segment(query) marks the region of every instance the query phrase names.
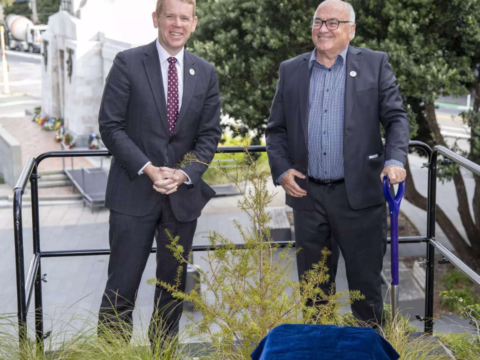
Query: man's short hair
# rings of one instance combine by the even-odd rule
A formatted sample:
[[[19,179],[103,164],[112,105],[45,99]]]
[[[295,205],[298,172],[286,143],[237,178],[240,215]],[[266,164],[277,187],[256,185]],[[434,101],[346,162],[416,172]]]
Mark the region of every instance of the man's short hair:
[[[346,4],[348,8],[349,12],[349,21],[350,21],[355,24],[355,12],[352,5],[346,1],[340,0],[324,0],[322,3],[321,2],[317,8],[317,11],[322,5],[323,4],[329,2],[340,2]]]
[[[157,16],[159,16],[160,15],[163,8],[163,5],[166,0],[157,0],[156,11]],[[189,4],[192,5],[193,5],[193,17],[195,17],[196,7],[196,0],[178,0]]]

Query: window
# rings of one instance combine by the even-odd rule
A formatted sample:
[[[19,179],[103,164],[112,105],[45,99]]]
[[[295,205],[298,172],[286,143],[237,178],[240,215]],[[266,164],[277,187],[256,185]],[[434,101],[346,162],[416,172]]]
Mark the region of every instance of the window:
[[[60,10],[68,11],[69,13],[73,15],[73,1],[71,0],[61,0],[60,6]]]

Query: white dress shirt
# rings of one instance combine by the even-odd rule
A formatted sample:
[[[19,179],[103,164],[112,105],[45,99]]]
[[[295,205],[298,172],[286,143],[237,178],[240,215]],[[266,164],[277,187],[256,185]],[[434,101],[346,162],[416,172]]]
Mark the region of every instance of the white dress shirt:
[[[157,38],[156,44],[159,56],[159,60],[161,69],[164,91],[165,97],[166,104],[167,102],[168,86],[168,72],[169,64],[168,59],[172,56],[162,47]],[[184,75],[183,71],[184,63],[184,48],[175,56],[173,56],[177,59],[176,64],[178,80],[179,112],[181,108],[182,103],[183,91],[183,79]],[[187,179],[184,184],[191,184],[191,181],[188,175],[182,170],[177,170],[182,172],[186,175]],[[143,166],[137,174],[142,175],[145,167],[152,162],[149,162]]]

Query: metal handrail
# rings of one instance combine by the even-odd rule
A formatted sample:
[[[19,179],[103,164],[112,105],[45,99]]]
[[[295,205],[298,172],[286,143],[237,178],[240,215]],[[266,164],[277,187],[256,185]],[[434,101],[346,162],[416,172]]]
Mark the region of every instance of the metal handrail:
[[[37,165],[47,158],[70,157],[88,157],[111,156],[112,154],[107,150],[79,150],[81,151],[73,150],[68,150],[64,151],[57,151],[47,152],[40,155],[36,158],[32,158]],[[232,146],[225,147],[219,146],[216,151],[217,154],[232,153],[243,153],[246,149],[243,147],[230,147]],[[247,151],[251,153],[266,152],[266,146],[260,145],[246,147]]]
[[[51,251],[41,252],[41,258],[62,257],[92,256],[106,255],[110,255],[110,249],[80,249],[78,250],[73,250]],[[230,245],[192,245],[191,249],[193,252],[206,251],[212,251],[217,249],[221,249],[232,246]],[[430,240],[427,237],[400,237],[400,243],[406,244],[421,243],[426,243]],[[274,241],[275,245],[281,248],[293,245],[295,247],[295,241]],[[245,243],[232,244],[237,248],[241,248],[245,247]],[[156,247],[152,247],[151,253],[156,253],[157,249]],[[387,238],[387,243],[391,242],[390,238]]]
[[[448,250],[443,245],[439,243],[433,238],[429,242],[446,257],[452,264],[469,278],[473,282],[480,287],[480,276],[476,273],[462,261]],[[432,157],[436,159],[439,154],[451,160],[457,164],[471,171],[476,175],[480,176],[480,165],[473,162],[467,159],[445,147],[440,145],[436,145],[433,150]]]
[[[29,268],[28,275],[25,286],[26,300],[27,298],[26,305],[27,312],[30,306],[35,277],[38,272],[38,270],[40,263],[40,259],[42,255],[42,253],[39,253],[35,254],[32,260]]]
[[[35,159],[34,157],[30,157],[27,161],[27,162],[20,176],[14,189],[14,190],[21,189],[22,195],[27,185],[28,180],[29,180],[32,173],[34,167],[36,163],[35,164]]]
[[[471,171],[475,174],[480,176],[480,165],[477,164],[461,156],[447,148],[443,146],[438,145],[434,147],[434,151],[436,151],[442,155],[450,159],[459,165],[466,168]]]
[[[95,150],[79,151],[72,150],[68,151],[55,151],[42,154],[36,158],[30,158],[25,166],[14,190],[14,225],[17,279],[17,299],[19,326],[19,340],[21,344],[26,338],[26,329],[27,313],[33,291],[35,289],[35,312],[37,345],[43,349],[43,313],[41,277],[41,259],[53,257],[102,255],[110,255],[110,249],[83,250],[51,251],[41,252],[40,247],[40,241],[38,203],[38,177],[37,173],[38,165],[44,160],[48,158],[107,156],[112,155],[106,150]],[[403,237],[399,239],[399,243],[426,243],[427,249],[427,265],[425,289],[426,293],[425,310],[425,332],[432,333],[433,329],[434,279],[435,249],[439,250],[450,262],[466,275],[476,284],[480,286],[480,276],[471,269],[442,245],[435,240],[436,175],[437,167],[437,155],[440,154],[451,159],[458,164],[480,175],[480,166],[441,146],[437,146],[432,150],[427,144],[417,141],[410,141],[409,146],[422,149],[428,157],[428,194],[427,217],[427,237]],[[29,178],[31,182],[34,255],[26,281],[25,280],[23,244],[22,207],[22,196]],[[242,147],[218,147],[216,153],[242,153],[246,149]],[[221,247],[208,245],[193,245],[192,251],[206,251]],[[250,153],[265,152],[266,146],[251,146],[246,148]],[[294,246],[294,241],[275,242],[279,247]],[[234,245],[239,248],[245,247],[245,243]],[[156,248],[152,248],[152,252],[156,252]]]
[[[453,265],[469,278],[472,282],[479,286],[480,286],[480,275],[476,273],[457,257],[444,246],[435,240],[431,239],[429,241],[435,248],[441,252],[444,257],[448,259],[451,264]]]

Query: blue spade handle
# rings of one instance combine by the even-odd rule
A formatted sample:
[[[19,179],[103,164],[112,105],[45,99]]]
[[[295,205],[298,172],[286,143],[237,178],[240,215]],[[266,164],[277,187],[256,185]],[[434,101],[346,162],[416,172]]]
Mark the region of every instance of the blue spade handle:
[[[390,183],[388,175],[383,176],[383,188],[385,197],[388,203],[390,212],[391,220],[391,263],[392,285],[399,285],[399,264],[398,241],[398,218],[400,206],[401,201],[403,197],[405,189],[405,181],[399,184],[398,191],[394,199],[392,195],[390,189]]]

